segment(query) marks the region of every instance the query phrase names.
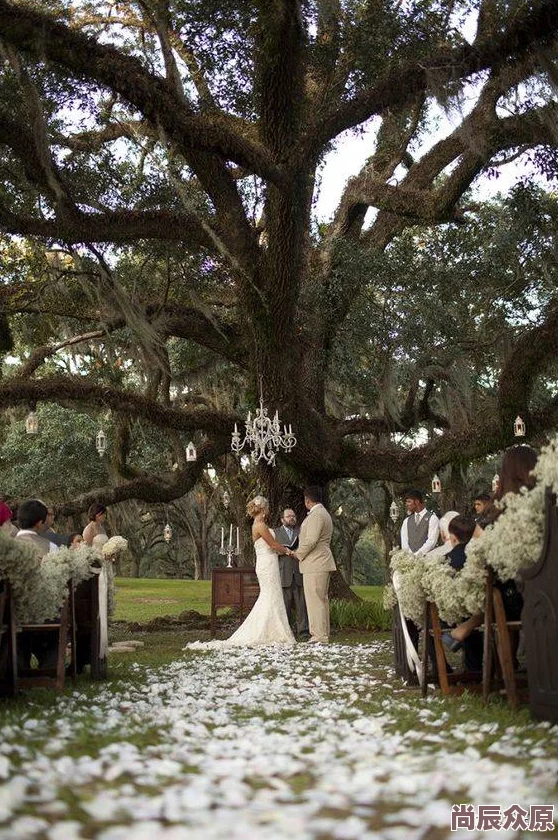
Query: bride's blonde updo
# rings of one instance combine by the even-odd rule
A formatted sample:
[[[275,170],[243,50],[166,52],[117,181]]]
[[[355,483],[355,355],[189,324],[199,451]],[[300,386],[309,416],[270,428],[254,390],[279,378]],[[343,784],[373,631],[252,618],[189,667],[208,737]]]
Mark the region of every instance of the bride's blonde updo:
[[[269,509],[269,504],[267,499],[261,495],[257,495],[247,503],[246,511],[249,517],[253,518],[260,513]]]

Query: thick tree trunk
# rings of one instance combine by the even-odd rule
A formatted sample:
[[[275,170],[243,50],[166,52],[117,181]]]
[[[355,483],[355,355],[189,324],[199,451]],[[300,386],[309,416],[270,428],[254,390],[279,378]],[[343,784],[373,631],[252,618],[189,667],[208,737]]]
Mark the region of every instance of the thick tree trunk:
[[[332,599],[348,601],[360,601],[362,600],[348,585],[340,571],[338,570],[331,574],[329,585],[329,598]]]

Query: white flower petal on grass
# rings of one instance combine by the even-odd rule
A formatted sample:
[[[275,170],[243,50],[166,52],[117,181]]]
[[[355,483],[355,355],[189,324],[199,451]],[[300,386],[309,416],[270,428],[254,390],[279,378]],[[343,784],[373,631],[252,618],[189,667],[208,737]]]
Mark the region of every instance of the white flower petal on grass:
[[[63,822],[59,823],[47,831],[48,840],[83,840],[84,835],[81,833],[82,825],[78,822],[73,820],[71,821]]]

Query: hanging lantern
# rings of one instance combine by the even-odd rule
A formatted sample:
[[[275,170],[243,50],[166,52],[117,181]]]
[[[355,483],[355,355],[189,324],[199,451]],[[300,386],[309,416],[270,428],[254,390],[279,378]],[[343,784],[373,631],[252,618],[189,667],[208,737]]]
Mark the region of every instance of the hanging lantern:
[[[226,509],[228,509],[230,502],[230,494],[225,490],[222,497],[223,504]]]
[[[393,500],[390,506],[389,511],[389,515],[391,519],[394,523],[396,522],[399,516],[399,511],[397,503]]]
[[[168,543],[171,541],[173,534],[172,528],[168,522],[167,522],[163,530],[163,537],[166,543]]]
[[[39,430],[39,426],[38,417],[35,411],[30,411],[26,418],[25,425],[27,434],[37,434]]]
[[[435,474],[432,479],[432,492],[435,493],[441,493],[441,482],[437,474]]]
[[[499,474],[496,473],[493,478],[491,488],[492,486],[492,492],[496,492],[498,488],[500,480]]]
[[[187,462],[193,462],[197,460],[197,453],[196,448],[192,441],[190,441],[187,446],[186,451],[186,458]]]
[[[518,415],[515,420],[514,425],[514,435],[517,437],[524,437],[526,433],[526,427],[524,422],[520,416]]]
[[[104,432],[101,428],[97,433],[95,440],[96,449],[101,458],[103,457],[106,451],[106,447],[107,439]]]

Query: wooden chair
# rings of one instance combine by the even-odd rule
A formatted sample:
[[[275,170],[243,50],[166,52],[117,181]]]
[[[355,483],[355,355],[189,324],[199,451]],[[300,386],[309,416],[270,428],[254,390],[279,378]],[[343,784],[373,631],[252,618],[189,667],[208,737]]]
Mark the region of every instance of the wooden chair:
[[[443,630],[439,616],[437,605],[433,602],[427,602],[425,608],[424,623],[424,629],[422,641],[422,662],[423,672],[422,695],[426,698],[428,687],[428,676],[430,644],[430,640],[433,640],[434,651],[439,685],[443,695],[460,695],[466,690],[474,692],[480,692],[482,687],[482,673],[477,671],[463,671],[456,673],[447,673],[447,662],[442,637]]]
[[[483,685],[483,698],[486,703],[490,693],[502,684],[509,704],[512,709],[517,709],[519,705],[519,688],[526,687],[526,678],[518,679],[515,672],[514,663],[514,657],[515,641],[521,629],[522,621],[507,621],[502,593],[494,584],[494,573],[489,569],[486,586],[484,626]],[[498,660],[494,663],[494,650]],[[495,663],[499,669],[494,668]]]
[[[43,687],[52,687],[60,691],[64,687],[65,669],[65,658],[70,628],[70,611],[69,598],[67,598],[60,610],[57,622],[36,624],[24,624],[16,632],[16,649],[20,652],[33,641],[45,636],[50,636],[52,641],[57,644],[57,658],[55,667],[40,667],[34,668],[17,666],[16,688]]]
[[[14,696],[16,692],[17,666],[16,643],[16,634],[14,617],[12,592],[10,584],[3,580],[0,584],[0,696]]]

